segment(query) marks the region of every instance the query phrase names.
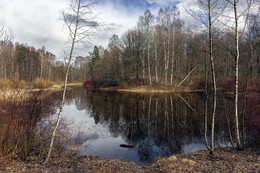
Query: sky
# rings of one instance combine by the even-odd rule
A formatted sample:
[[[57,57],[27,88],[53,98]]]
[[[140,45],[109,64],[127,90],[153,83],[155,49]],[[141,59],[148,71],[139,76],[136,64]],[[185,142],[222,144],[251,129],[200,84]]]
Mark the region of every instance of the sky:
[[[24,43],[37,49],[45,46],[46,50],[53,53],[58,57],[63,56],[66,41],[68,37],[67,33],[64,30],[63,23],[61,20],[61,14],[62,10],[66,9],[70,3],[70,0],[0,0],[0,9],[1,13],[0,18],[0,26],[4,26],[5,30],[11,31],[13,35],[12,41],[15,42]],[[91,37],[89,42],[86,45],[87,51],[84,53],[88,54],[88,52],[93,50],[94,45],[101,45],[106,48],[109,40],[114,33],[120,36],[129,29],[133,28],[136,24],[139,16],[143,14],[146,8],[150,8],[152,10],[156,10],[158,7],[167,5],[174,6],[180,1],[178,0],[98,0],[93,9],[95,14],[97,14],[100,22],[108,26],[99,30]]]
[[[0,26],[4,26],[5,29],[13,33],[13,37],[12,41],[15,42],[24,43],[37,49],[45,46],[46,50],[53,53],[58,57],[62,57],[65,48],[68,35],[64,30],[64,26],[61,18],[62,10],[66,9],[70,3],[71,0],[0,0],[0,9],[1,13],[0,18]],[[148,8],[156,15],[159,8],[165,6],[176,6],[180,9],[181,18],[188,22],[194,21],[191,16],[188,15],[183,8],[183,6],[199,10],[194,0],[98,0],[93,9],[94,13],[97,14],[99,21],[107,26],[97,30],[85,45],[87,51],[81,52],[82,56],[93,50],[94,45],[101,45],[106,48],[110,37],[114,34],[121,36],[126,31],[136,26],[139,16],[143,14],[146,8]]]

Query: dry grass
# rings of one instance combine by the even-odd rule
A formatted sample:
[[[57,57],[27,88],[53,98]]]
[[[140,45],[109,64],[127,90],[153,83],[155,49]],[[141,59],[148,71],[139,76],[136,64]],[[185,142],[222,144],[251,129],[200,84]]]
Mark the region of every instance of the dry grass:
[[[66,85],[71,87],[74,86],[82,86],[84,84],[80,82],[76,82],[74,83],[69,83]]]
[[[32,88],[30,87],[25,87],[25,85],[28,86],[28,84],[24,84],[24,81],[23,81],[19,83],[19,84],[18,88],[14,88],[10,87],[3,89],[0,90],[0,101],[13,100],[20,101],[27,98],[31,96],[32,92],[47,91],[54,91],[59,90],[63,88],[63,84],[55,84],[57,83],[48,84],[48,88],[46,85],[46,88],[38,87],[40,88],[35,88],[36,86]],[[68,83],[67,86],[71,87],[82,86],[82,83]],[[22,83],[22,87],[20,87],[20,83],[21,83]],[[41,86],[44,86],[40,84],[38,84]]]
[[[5,101],[9,100],[18,101],[22,101],[28,98],[29,96],[30,98],[30,93],[23,89],[10,89],[8,90],[4,90],[6,91],[2,90],[0,92],[0,101]]]
[[[201,90],[196,90],[186,87],[180,87],[162,86],[125,86],[123,87],[112,87],[102,88],[99,90],[110,91],[126,92],[139,93],[171,93],[188,92],[196,92]]]
[[[44,88],[48,88],[54,85],[55,83],[53,81],[41,78],[37,78],[33,80],[32,83],[33,88],[38,88],[43,89]]]

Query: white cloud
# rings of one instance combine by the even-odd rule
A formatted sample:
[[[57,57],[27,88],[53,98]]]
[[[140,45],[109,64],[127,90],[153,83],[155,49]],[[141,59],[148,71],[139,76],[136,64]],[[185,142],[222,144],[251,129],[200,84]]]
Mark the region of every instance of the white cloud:
[[[13,42],[25,43],[29,46],[33,46],[37,48],[42,48],[40,47],[45,46],[47,50],[59,56],[63,56],[63,51],[65,42],[68,35],[62,30],[63,26],[62,21],[58,19],[61,17],[61,11],[67,7],[70,2],[69,0],[22,0],[8,0],[4,1],[0,0],[0,5],[1,13],[5,15],[0,15],[0,25],[4,25],[6,28],[10,28],[14,35]],[[94,10],[96,14],[99,14],[98,17],[101,21],[101,23],[107,24],[106,29],[99,30],[90,41],[91,41],[92,45],[101,45],[106,46],[110,37],[114,34],[116,34],[120,36],[123,32],[132,27],[136,24],[139,15],[138,11],[133,11],[129,12],[128,10],[120,9],[115,8],[111,2],[106,4],[98,4]],[[82,54],[87,54],[88,50]],[[86,47],[91,47],[91,45],[87,45]]]
[[[197,0],[183,0],[178,4],[177,5],[177,6],[180,12],[180,18],[184,20],[187,25],[200,25],[200,24],[194,17],[193,18],[191,14],[194,13],[194,14],[200,12],[201,12],[202,9],[199,6]]]
[[[197,0],[183,0],[176,6],[179,8],[180,12],[180,16],[185,22],[189,27],[194,28],[194,26],[195,26],[199,27],[196,29],[201,29],[206,27],[201,23],[201,22],[195,19],[192,15],[196,16],[199,13],[206,16],[207,11],[203,10],[201,6],[199,4]],[[218,8],[212,10],[216,10],[216,13],[212,14],[212,18],[214,19],[214,14],[219,17],[217,21],[216,19],[212,26],[217,27],[222,29],[227,28],[232,28],[234,24],[234,14],[232,6],[230,6],[226,7],[224,11],[222,16],[218,16],[219,12],[223,10],[220,8],[224,6],[224,1],[218,1],[219,5]],[[238,13],[239,15],[246,11],[247,7],[246,1],[239,1],[237,9],[238,9]],[[245,16],[241,15],[239,19],[239,29],[243,29],[245,22]],[[204,18],[205,22],[208,20]],[[254,11],[256,8],[255,6]],[[253,8],[251,11],[252,12]]]
[[[42,48],[40,47],[45,46],[47,50],[59,55],[59,50],[56,49],[56,45],[58,48],[64,41],[64,37],[61,32],[61,22],[59,21],[59,17],[62,9],[64,9],[67,2],[66,0],[43,0],[45,1],[37,0],[14,0],[10,1],[2,1],[0,4],[1,9],[1,13],[5,15],[0,15],[0,24],[4,25],[6,28],[10,28],[14,35],[13,42],[26,43],[30,46],[33,46],[37,48]]]
[[[180,1],[181,0],[146,0],[150,3],[163,4],[176,3]]]
[[[123,8],[119,9],[115,7],[112,3],[108,3],[106,4],[101,4],[96,7],[96,13],[100,15],[97,16],[102,20],[99,21],[105,25],[103,30],[100,31],[96,34],[99,38],[98,43],[99,43],[104,46],[106,46],[108,42],[109,38],[111,38],[113,34],[119,35],[119,36],[123,34],[126,30],[130,29],[135,26],[139,17],[139,16],[143,14],[143,11],[133,10],[130,11]],[[104,41],[102,40],[107,40],[104,45]]]
[[[63,56],[63,51],[66,40],[68,36],[62,29],[62,23],[59,19],[61,16],[61,11],[67,7],[71,0],[0,0],[0,8],[1,12],[0,19],[0,26],[3,25],[7,28],[9,28],[13,31],[14,37],[13,42],[27,43],[30,46],[38,48],[45,46],[47,50],[57,55],[58,57]],[[101,22],[106,25],[103,29],[99,29],[90,41],[92,43],[87,45],[88,50],[82,53],[85,55],[90,51],[94,45],[101,45],[105,47],[108,43],[109,38],[114,34],[121,36],[125,31],[135,26],[138,20],[139,16],[143,14],[146,7],[143,6],[136,8],[128,6],[132,1],[120,0],[115,1],[109,0],[103,0],[95,6],[94,13],[99,14],[98,17]],[[188,15],[183,7],[187,7],[195,12],[200,10],[194,0],[146,0],[150,3],[156,3],[164,6],[167,5],[172,5],[176,4],[180,11],[180,17],[188,24],[196,22],[190,15]],[[154,15],[157,15],[158,6],[152,6],[151,9]],[[134,5],[138,4],[137,1],[133,1]]]

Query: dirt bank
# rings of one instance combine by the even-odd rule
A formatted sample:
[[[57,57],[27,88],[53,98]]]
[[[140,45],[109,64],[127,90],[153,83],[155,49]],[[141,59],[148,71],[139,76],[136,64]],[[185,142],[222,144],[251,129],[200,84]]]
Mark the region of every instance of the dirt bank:
[[[144,165],[140,165],[130,162],[120,160],[112,159],[108,159],[93,157],[73,157],[58,159],[53,159],[52,164],[48,166],[42,166],[41,162],[37,161],[29,161],[25,162],[12,159],[4,157],[0,157],[0,172],[7,173],[33,172],[44,173],[49,172],[54,173],[59,172],[66,173],[70,172],[71,173],[81,172],[86,173],[130,173],[128,172],[141,173],[145,172],[150,173],[163,173],[186,172],[219,172],[223,173],[228,172],[241,172],[245,173],[250,172],[255,173],[260,172],[260,157],[258,152],[246,150],[247,151],[238,151],[226,150],[224,151],[216,151],[214,155],[209,155],[207,151],[203,151],[185,155],[175,156],[170,157],[166,158],[162,158],[152,164]]]

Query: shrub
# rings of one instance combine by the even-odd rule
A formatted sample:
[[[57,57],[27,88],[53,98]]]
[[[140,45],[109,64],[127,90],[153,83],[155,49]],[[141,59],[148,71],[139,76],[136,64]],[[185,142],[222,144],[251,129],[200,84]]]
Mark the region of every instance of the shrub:
[[[32,81],[33,88],[41,88],[39,89],[51,87],[54,83],[53,81],[48,80],[40,78],[37,78]]]
[[[97,85],[96,81],[85,81],[83,85],[85,87],[88,89],[94,89],[98,86]]]
[[[3,90],[11,89],[13,86],[13,82],[11,80],[7,79],[0,78],[0,89]]]
[[[0,155],[9,156],[14,158],[18,158],[24,160],[37,159],[41,159],[45,158],[47,153],[53,128],[56,122],[56,118],[50,119],[46,118],[46,116],[52,115],[56,112],[56,107],[52,103],[52,96],[47,94],[43,91],[41,91],[32,93],[29,98],[25,98],[17,102],[17,100],[10,99],[4,102],[0,102]],[[56,135],[56,138],[54,142],[53,157],[64,157],[66,153],[66,147],[69,141],[68,123],[66,121],[62,120],[59,128]]]
[[[226,80],[228,81],[224,81],[221,85],[222,88],[224,92],[232,92],[234,91],[235,81],[233,80]],[[240,80],[239,81],[239,91],[243,91],[245,89],[246,85],[246,83],[244,81]]]
[[[205,90],[206,83],[208,88],[209,89],[211,89],[213,84],[212,83],[211,81],[208,81],[207,84],[205,80],[201,79],[196,79],[192,81],[192,87],[195,89],[201,90]]]
[[[23,89],[25,89],[29,87],[28,83],[26,81],[22,80],[18,82],[18,88]]]

